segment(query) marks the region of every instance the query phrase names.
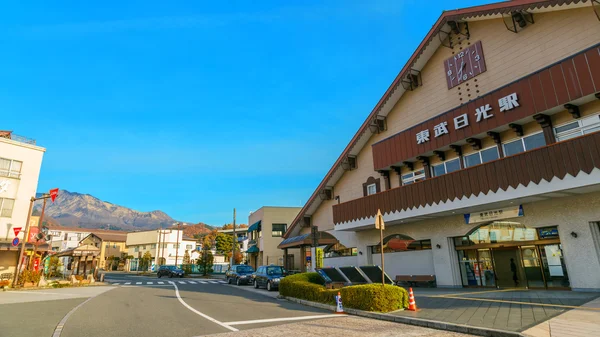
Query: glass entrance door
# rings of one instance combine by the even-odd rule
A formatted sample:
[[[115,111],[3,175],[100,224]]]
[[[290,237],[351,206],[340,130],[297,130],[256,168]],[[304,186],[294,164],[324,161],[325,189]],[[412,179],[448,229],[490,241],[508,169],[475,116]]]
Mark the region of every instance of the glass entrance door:
[[[494,270],[493,261],[490,249],[478,249],[479,265],[479,269],[480,275],[481,285],[485,287],[496,287],[496,276]]]
[[[541,265],[539,257],[538,250],[536,246],[520,246],[524,271],[526,278],[528,288],[545,288],[544,276],[542,272]]]
[[[458,250],[458,256],[462,282],[464,287],[476,287],[481,284],[478,269],[479,269],[476,250]]]

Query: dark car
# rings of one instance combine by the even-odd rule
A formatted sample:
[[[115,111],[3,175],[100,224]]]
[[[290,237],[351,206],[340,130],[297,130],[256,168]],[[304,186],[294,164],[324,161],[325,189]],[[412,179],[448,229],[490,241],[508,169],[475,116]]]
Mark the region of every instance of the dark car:
[[[260,266],[257,270],[253,275],[253,284],[255,288],[264,287],[269,291],[273,290],[278,288],[280,280],[287,275],[287,271],[283,267],[274,265],[270,265],[268,266]]]
[[[245,265],[233,265],[226,271],[225,275],[226,281],[230,284],[234,283],[238,285],[247,284],[251,283],[252,275],[254,270],[251,266]]]
[[[157,275],[159,279],[163,276],[167,276],[170,278],[174,277],[178,277],[183,278],[184,276],[184,270],[180,269],[175,266],[161,266],[158,270]]]

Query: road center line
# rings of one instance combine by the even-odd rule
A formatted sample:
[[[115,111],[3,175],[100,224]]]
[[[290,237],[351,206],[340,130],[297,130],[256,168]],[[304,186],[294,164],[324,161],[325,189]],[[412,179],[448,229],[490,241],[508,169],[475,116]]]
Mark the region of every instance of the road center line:
[[[237,332],[239,330],[233,327],[226,323],[221,322],[213,318],[198,311],[189,305],[181,298],[178,287],[173,281],[169,281],[169,282],[175,289],[175,293],[180,303],[191,311],[202,317],[219,325],[231,331]]]
[[[231,325],[237,325],[256,324],[274,322],[288,321],[305,320],[313,319],[326,318],[343,317],[348,315],[342,314],[327,314],[325,315],[319,315],[305,316],[295,317],[279,318],[267,319],[251,320],[245,321],[227,322],[224,324]]]

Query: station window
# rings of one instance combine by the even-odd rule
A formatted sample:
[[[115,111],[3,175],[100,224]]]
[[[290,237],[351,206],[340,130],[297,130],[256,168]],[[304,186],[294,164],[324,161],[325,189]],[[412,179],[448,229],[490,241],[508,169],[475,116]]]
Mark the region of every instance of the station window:
[[[406,185],[414,183],[425,179],[424,170],[423,169],[415,171],[402,175],[402,185]]]
[[[452,160],[448,160],[440,164],[432,166],[432,170],[433,176],[439,176],[459,170],[460,170],[460,162],[458,158]]]
[[[324,257],[326,258],[335,257],[352,256],[356,256],[357,254],[357,248],[348,248],[343,245],[339,243],[328,246],[324,250]]]
[[[367,186],[367,195],[377,194],[376,193],[376,184],[371,184]]]
[[[512,141],[503,144],[505,156],[509,156],[544,146],[546,145],[545,138],[542,132],[528,136]]]
[[[562,141],[573,138],[583,135],[598,131],[600,131],[600,115],[596,115],[589,117],[585,118],[559,126],[554,129],[557,141]]]
[[[499,158],[498,148],[495,146],[480,151],[475,153],[464,156],[464,164],[465,168],[477,165],[494,160]]]

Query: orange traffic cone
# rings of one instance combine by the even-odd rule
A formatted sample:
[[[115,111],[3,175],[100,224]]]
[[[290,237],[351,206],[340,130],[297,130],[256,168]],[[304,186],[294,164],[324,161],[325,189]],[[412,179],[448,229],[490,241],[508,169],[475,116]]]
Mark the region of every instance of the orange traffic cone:
[[[413,287],[409,288],[409,305],[408,310],[413,311],[418,311],[416,304],[416,303],[413,292],[412,288]]]

